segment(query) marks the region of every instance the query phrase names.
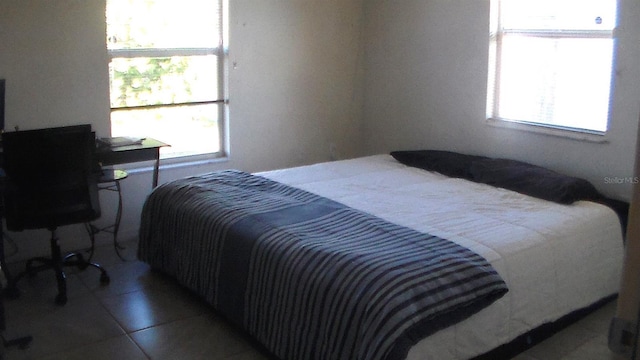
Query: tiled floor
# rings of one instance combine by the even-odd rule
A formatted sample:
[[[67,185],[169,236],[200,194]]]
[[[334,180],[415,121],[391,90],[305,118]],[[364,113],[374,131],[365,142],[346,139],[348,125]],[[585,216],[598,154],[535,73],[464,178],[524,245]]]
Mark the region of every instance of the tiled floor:
[[[50,272],[41,273],[35,278],[22,280],[19,285],[23,293],[19,299],[5,301],[7,324],[6,338],[29,334],[35,337],[30,347],[24,350],[5,349],[4,359],[62,359],[66,360],[79,359],[214,359],[247,360],[269,359],[267,354],[241,333],[221,319],[205,304],[169,279],[150,271],[146,265],[134,259],[135,246],[129,243],[125,252],[126,262],[117,258],[111,247],[98,247],[94,259],[106,267],[111,277],[111,283],[105,287],[99,284],[99,273],[91,269],[68,275],[68,303],[62,307],[52,303],[56,293],[55,280]],[[615,303],[610,304],[535,347],[516,357],[519,360],[542,360],[565,359],[596,360],[613,359],[606,346],[606,337],[609,321],[615,311]]]

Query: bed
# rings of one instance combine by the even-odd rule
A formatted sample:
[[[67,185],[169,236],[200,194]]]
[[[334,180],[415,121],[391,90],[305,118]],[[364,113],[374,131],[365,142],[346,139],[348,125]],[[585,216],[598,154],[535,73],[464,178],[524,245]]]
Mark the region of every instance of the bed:
[[[138,256],[153,268],[171,276],[213,305],[216,309],[282,359],[469,359],[489,352],[538,327],[607,298],[618,291],[623,252],[622,226],[616,212],[583,194],[575,198],[550,201],[488,184],[496,178],[469,181],[467,174],[447,173],[453,168],[431,170],[389,155],[379,155],[254,174],[232,171],[216,172],[174,181],[157,187],[146,201],[142,215]],[[360,259],[368,257],[364,251],[351,258],[344,254],[364,240],[362,236],[344,241],[353,233],[370,235],[359,224],[385,229],[383,233],[406,235],[417,248],[391,241],[383,251],[393,254],[396,247],[402,249],[391,262],[392,270],[367,270],[371,280],[361,287],[351,286],[345,279],[361,275]],[[425,299],[404,280],[400,290],[390,290],[389,282],[433,274],[442,262],[454,262],[458,268],[441,277],[468,287],[454,288],[439,277],[433,280],[447,291],[433,295],[452,298],[454,304],[407,303],[407,297]],[[256,185],[315,204],[310,207],[296,207],[278,213],[267,226],[263,215],[283,208],[278,197],[268,196],[259,200],[225,186],[246,183]],[[419,265],[408,274],[394,272],[400,260],[415,265],[415,259],[401,254],[418,254],[433,240],[433,247],[452,249],[426,271]],[[338,213],[353,211],[348,217],[356,229],[334,229],[334,210],[307,218],[308,213],[336,206]],[[295,229],[308,229],[312,223],[323,230],[320,235],[312,235],[299,246],[283,240]],[[395,309],[381,317],[402,315],[404,322],[380,321],[381,310]],[[456,158],[453,164],[467,172],[471,163]],[[258,206],[250,217],[238,216],[252,203]],[[348,249],[324,248],[325,242],[333,242]],[[467,285],[470,278],[484,280],[482,284]],[[380,294],[391,297],[381,306]],[[329,262],[335,254],[343,262]],[[339,235],[327,241],[327,233]],[[348,287],[332,287],[342,281]]]

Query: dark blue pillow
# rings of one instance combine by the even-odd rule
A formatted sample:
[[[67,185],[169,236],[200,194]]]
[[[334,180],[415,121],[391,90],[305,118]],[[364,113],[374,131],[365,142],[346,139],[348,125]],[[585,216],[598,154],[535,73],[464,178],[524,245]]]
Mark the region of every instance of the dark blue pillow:
[[[487,159],[474,160],[469,170],[473,181],[507,189],[538,198],[564,204],[570,204],[578,200],[596,200],[602,197],[593,185],[586,180],[564,175],[545,168],[518,161],[506,159]]]
[[[435,171],[444,175],[457,178],[471,179],[470,168],[474,160],[486,159],[485,157],[462,154],[454,152],[435,150],[416,150],[414,151],[395,151],[390,153],[395,159],[405,165],[419,168],[430,171]]]
[[[507,189],[538,198],[563,204],[570,204],[578,200],[599,200],[604,198],[591,183],[583,179],[567,176],[542,167],[510,159],[498,159],[439,150],[415,150],[411,151],[395,151],[390,153],[394,158],[405,165],[438,172],[447,176],[464,179]]]

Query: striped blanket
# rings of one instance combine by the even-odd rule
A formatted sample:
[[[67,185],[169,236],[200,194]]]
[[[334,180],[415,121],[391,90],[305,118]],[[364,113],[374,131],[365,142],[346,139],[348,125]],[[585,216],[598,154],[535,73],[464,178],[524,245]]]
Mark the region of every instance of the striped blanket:
[[[281,359],[400,359],[405,357],[410,347],[425,336],[468,317],[507,293],[506,285],[486,260],[473,252],[450,241],[399,226],[317,195],[254,175],[231,170],[177,180],[156,188],[145,203],[142,215],[138,257],[153,267],[175,277],[184,285],[201,295],[226,317],[243,328]]]

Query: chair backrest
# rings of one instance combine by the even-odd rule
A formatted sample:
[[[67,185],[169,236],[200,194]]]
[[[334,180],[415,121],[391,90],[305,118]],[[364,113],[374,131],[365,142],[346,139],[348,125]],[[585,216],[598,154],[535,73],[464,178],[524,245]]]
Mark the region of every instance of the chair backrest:
[[[6,174],[5,203],[5,215],[8,230],[18,231],[27,228],[54,228],[59,226],[90,221],[100,216],[100,208],[98,199],[97,176],[94,165],[95,137],[90,125],[72,126],[2,133],[2,142],[4,162],[4,169]]]

